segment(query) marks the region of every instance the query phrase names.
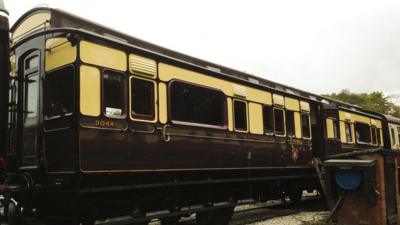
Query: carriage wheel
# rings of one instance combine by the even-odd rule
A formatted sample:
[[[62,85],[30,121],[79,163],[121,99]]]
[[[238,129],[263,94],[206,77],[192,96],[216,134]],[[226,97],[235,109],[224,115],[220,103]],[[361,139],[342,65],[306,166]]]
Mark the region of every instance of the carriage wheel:
[[[288,194],[288,196],[291,202],[296,203],[300,202],[301,198],[302,198],[303,192],[301,189],[294,189],[296,190],[291,190]]]
[[[180,217],[169,217],[171,218],[167,218],[161,219],[161,225],[177,225],[179,220],[180,220]]]
[[[234,207],[228,207],[230,208],[218,209],[218,210],[202,212],[196,213],[196,221],[197,225],[228,225],[233,215],[234,209]]]

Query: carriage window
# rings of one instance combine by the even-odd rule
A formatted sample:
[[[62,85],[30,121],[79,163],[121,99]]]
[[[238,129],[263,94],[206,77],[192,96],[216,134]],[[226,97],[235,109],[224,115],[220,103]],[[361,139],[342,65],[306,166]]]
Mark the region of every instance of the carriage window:
[[[353,140],[351,128],[351,124],[346,122],[345,121],[345,126],[346,142],[348,143],[353,142]]]
[[[391,128],[391,133],[392,141],[392,145],[395,145],[396,143],[395,135],[395,131],[394,128]]]
[[[247,131],[247,109],[246,102],[235,100],[234,101],[234,123],[235,129],[245,131]]]
[[[286,123],[287,135],[290,136],[295,136],[295,125],[294,112],[292,111],[286,111]]]
[[[131,114],[133,118],[142,119],[153,120],[155,116],[154,91],[154,83],[150,81],[145,80],[136,78],[131,78]]]
[[[185,123],[203,125],[201,124],[221,127],[226,125],[226,98],[223,92],[216,90],[176,81],[173,81],[170,86],[170,101],[171,119],[177,123],[181,122]]]
[[[47,118],[68,114],[73,112],[74,106],[74,66],[67,66],[69,67],[62,68],[47,74],[45,79],[44,86],[44,113]]]
[[[340,139],[340,131],[339,124],[338,120],[334,119],[336,120],[333,120],[334,137],[336,139]]]
[[[124,113],[125,106],[124,102],[125,84],[125,79],[123,74],[117,72],[111,71],[104,71],[103,76],[103,94],[105,114],[108,117],[120,118],[124,116],[125,112]]]
[[[377,141],[378,145],[382,145],[381,134],[381,129],[378,128],[377,131]]]
[[[274,132],[274,126],[273,111],[273,107],[271,106],[263,106],[263,115],[264,131],[266,134],[270,134]]]
[[[27,82],[25,82],[25,97],[26,101],[25,104],[26,114],[26,118],[33,118],[37,116],[38,105],[39,85],[39,77],[38,73],[34,73],[36,74],[29,75],[25,78],[27,78]]]
[[[368,124],[360,123],[355,123],[355,127],[356,137],[357,142],[366,143],[371,143],[371,132],[370,127]]]
[[[284,110],[282,109],[275,108],[274,111],[274,122],[275,134],[280,135],[285,135],[284,116]]]
[[[398,142],[396,143],[400,144],[400,127],[397,127],[398,135]]]
[[[25,70],[36,68],[39,66],[39,57],[37,56],[33,56],[35,57],[32,57],[26,60],[25,65]]]
[[[311,136],[310,127],[310,123],[309,114],[302,113],[301,116],[301,121],[302,133],[302,137],[305,138],[310,138]]]
[[[376,127],[371,127],[371,132],[372,140],[372,144],[376,145],[378,142],[376,138],[377,134],[376,131]]]

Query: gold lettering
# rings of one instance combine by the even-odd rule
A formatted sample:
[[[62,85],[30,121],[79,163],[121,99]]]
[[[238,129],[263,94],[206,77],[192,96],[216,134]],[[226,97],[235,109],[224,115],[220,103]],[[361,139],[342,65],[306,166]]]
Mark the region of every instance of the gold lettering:
[[[108,127],[113,128],[114,126],[114,122],[110,120],[96,120],[95,123],[96,126],[101,127]]]

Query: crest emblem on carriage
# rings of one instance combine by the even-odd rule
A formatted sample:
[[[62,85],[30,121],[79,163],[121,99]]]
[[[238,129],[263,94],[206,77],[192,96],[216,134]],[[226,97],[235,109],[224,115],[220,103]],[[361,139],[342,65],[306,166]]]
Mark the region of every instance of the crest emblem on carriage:
[[[296,162],[298,160],[299,156],[299,151],[293,144],[292,146],[291,153],[291,157],[294,162]]]

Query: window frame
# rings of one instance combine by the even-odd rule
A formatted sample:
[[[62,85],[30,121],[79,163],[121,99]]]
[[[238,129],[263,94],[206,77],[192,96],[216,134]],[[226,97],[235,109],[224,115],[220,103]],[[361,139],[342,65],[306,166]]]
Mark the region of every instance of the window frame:
[[[127,117],[127,102],[126,104],[128,92],[127,91],[127,80],[129,80],[127,75],[125,72],[119,71],[113,69],[107,68],[102,68],[104,69],[100,69],[101,89],[101,104],[100,102],[101,108],[101,114],[105,117],[111,119],[126,119]],[[121,116],[111,116],[106,114],[105,98],[105,94],[104,87],[105,89],[104,80],[104,74],[108,71],[109,71],[113,73],[117,73],[123,76],[124,80],[123,85],[124,90],[123,91],[123,106],[122,110],[123,112]]]
[[[156,122],[158,118],[158,103],[157,105],[158,99],[158,91],[157,93],[158,86],[156,81],[154,80],[141,77],[133,75],[130,75],[128,79],[128,89],[129,111],[129,115],[130,119],[134,121],[149,122]],[[147,115],[139,114],[138,113],[138,117],[134,117],[132,113],[132,85],[132,79],[137,79],[147,81],[152,83],[153,84],[152,103],[153,110],[153,114],[151,117]]]
[[[66,116],[70,116],[74,114],[76,110],[78,101],[77,100],[77,94],[76,90],[77,90],[76,86],[77,72],[76,68],[74,64],[67,64],[62,66],[51,70],[46,72],[45,75],[43,85],[43,89],[45,86],[46,80],[49,73],[52,73],[58,70],[60,70],[64,69],[68,67],[72,67],[73,73],[71,76],[72,76],[73,82],[72,80],[73,86],[72,85],[73,91],[73,105],[72,103],[73,108],[70,113],[67,113],[63,115],[58,115],[50,117],[47,117],[45,110],[45,100],[46,102],[45,96],[46,91],[44,88],[43,95],[43,118],[46,120],[50,120],[60,118]]]
[[[233,125],[234,131],[238,132],[245,133],[249,132],[249,110],[248,103],[247,101],[234,98],[232,102],[233,120]],[[246,129],[236,128],[235,117],[235,102],[241,102],[245,104],[246,120]]]
[[[39,71],[40,65],[40,54],[38,53],[27,55],[29,56],[24,59],[23,71],[24,69],[24,74],[28,74]],[[37,63],[36,67],[31,67],[27,68],[27,65],[31,65],[28,63],[32,61],[32,59],[37,59]]]
[[[272,105],[262,105],[262,110],[263,122],[263,126],[264,134],[266,135],[270,135],[270,136],[274,135],[275,131],[275,127],[274,114],[274,106]],[[269,108],[271,111],[271,118],[269,118],[271,123],[272,130],[269,132],[266,131],[265,126],[264,107],[265,108]]]
[[[391,145],[392,147],[397,145],[396,137],[395,132],[395,131],[394,127],[390,127],[391,139]]]
[[[382,139],[383,141],[381,134],[382,136],[382,128],[378,128],[377,126],[377,140],[378,146],[383,146],[383,142]]]
[[[354,129],[355,139],[355,143],[357,144],[372,145],[373,145],[372,140],[372,138],[371,125],[370,125],[366,123],[356,121],[352,124],[354,124]],[[366,142],[360,141],[357,140],[357,132],[356,125],[359,124],[366,125],[370,128],[368,129],[370,133],[369,138],[370,136],[370,142]]]
[[[333,138],[328,138],[328,134],[326,134],[328,140],[341,140],[340,127],[340,121],[335,117],[330,116],[325,119],[325,124],[328,120],[332,121],[332,128]],[[326,124],[326,130],[328,127],[328,125]]]
[[[312,138],[311,120],[311,116],[310,112],[306,112],[302,111],[300,113],[300,123],[301,135],[302,139],[304,139],[311,140]],[[308,117],[308,123],[309,137],[304,137],[303,133],[303,129],[302,116],[305,115]]]
[[[354,144],[355,142],[355,138],[352,136],[354,136],[353,133],[353,129],[352,122],[348,121],[343,121],[344,125],[344,132],[346,133],[344,133],[346,141],[346,144]],[[350,132],[349,132],[351,140],[350,142],[348,139],[348,137],[346,131],[346,125],[350,126],[349,127]]]
[[[379,146],[380,144],[378,139],[379,133],[378,134],[379,130],[378,129],[375,125],[371,125],[370,128],[371,132],[370,130],[371,134],[371,145],[375,146]],[[375,138],[374,136],[375,133]]]
[[[400,126],[396,126],[397,130],[397,144],[399,147],[400,143]]]
[[[296,119],[295,112],[297,111],[289,110],[285,110],[284,112],[285,116],[283,117],[285,117],[284,121],[286,122],[284,123],[286,136],[292,138],[296,138]],[[289,132],[288,125],[289,127],[288,119],[288,115],[290,112],[293,116],[293,134],[290,134],[289,136]]]
[[[39,72],[34,72],[32,73],[24,74],[24,79],[26,79],[26,80],[23,85],[24,85],[24,112],[25,110],[24,116],[24,120],[33,119],[38,118],[39,114],[40,101],[40,91],[41,87],[40,86],[40,82],[41,78]],[[32,87],[29,86],[35,84],[35,88],[37,89],[37,94],[35,100],[35,107],[34,111],[29,111],[29,101],[30,95],[29,91]],[[30,81],[34,76],[36,80],[37,81],[31,82]]]
[[[209,128],[221,130],[227,130],[228,128],[228,102],[227,97],[223,91],[219,89],[214,88],[182,80],[177,79],[173,79],[168,82],[167,89],[168,98],[167,103],[168,119],[172,124],[198,127]],[[220,126],[216,125],[205,124],[199,123],[190,122],[175,120],[172,117],[172,111],[171,104],[172,100],[171,89],[172,84],[176,82],[179,82],[187,85],[194,86],[211,90],[218,92],[220,92],[224,97],[224,103],[225,107],[223,107],[224,111],[223,113],[224,117],[224,125]]]
[[[23,123],[30,121],[37,120],[39,117],[41,104],[40,100],[41,88],[42,84],[41,83],[41,76],[40,72],[41,60],[41,55],[39,50],[35,50],[22,58],[21,66],[19,66],[23,72],[23,78],[26,82],[22,82],[21,88],[23,93],[22,106],[24,112],[23,117]],[[31,112],[28,109],[28,102],[29,84],[32,84],[27,80],[31,79],[28,77],[32,77],[37,76],[37,88],[36,109],[32,113],[35,113],[31,116]],[[31,60],[37,58],[38,63],[35,67],[31,67],[27,68],[27,66]]]
[[[285,109],[282,107],[275,107],[277,106],[273,107],[273,111],[274,125],[274,135],[280,137],[285,137],[286,135],[286,118]],[[275,121],[276,116],[274,115],[276,115],[275,110],[279,110],[282,111],[283,119],[283,133],[277,133],[276,128],[276,119]]]

